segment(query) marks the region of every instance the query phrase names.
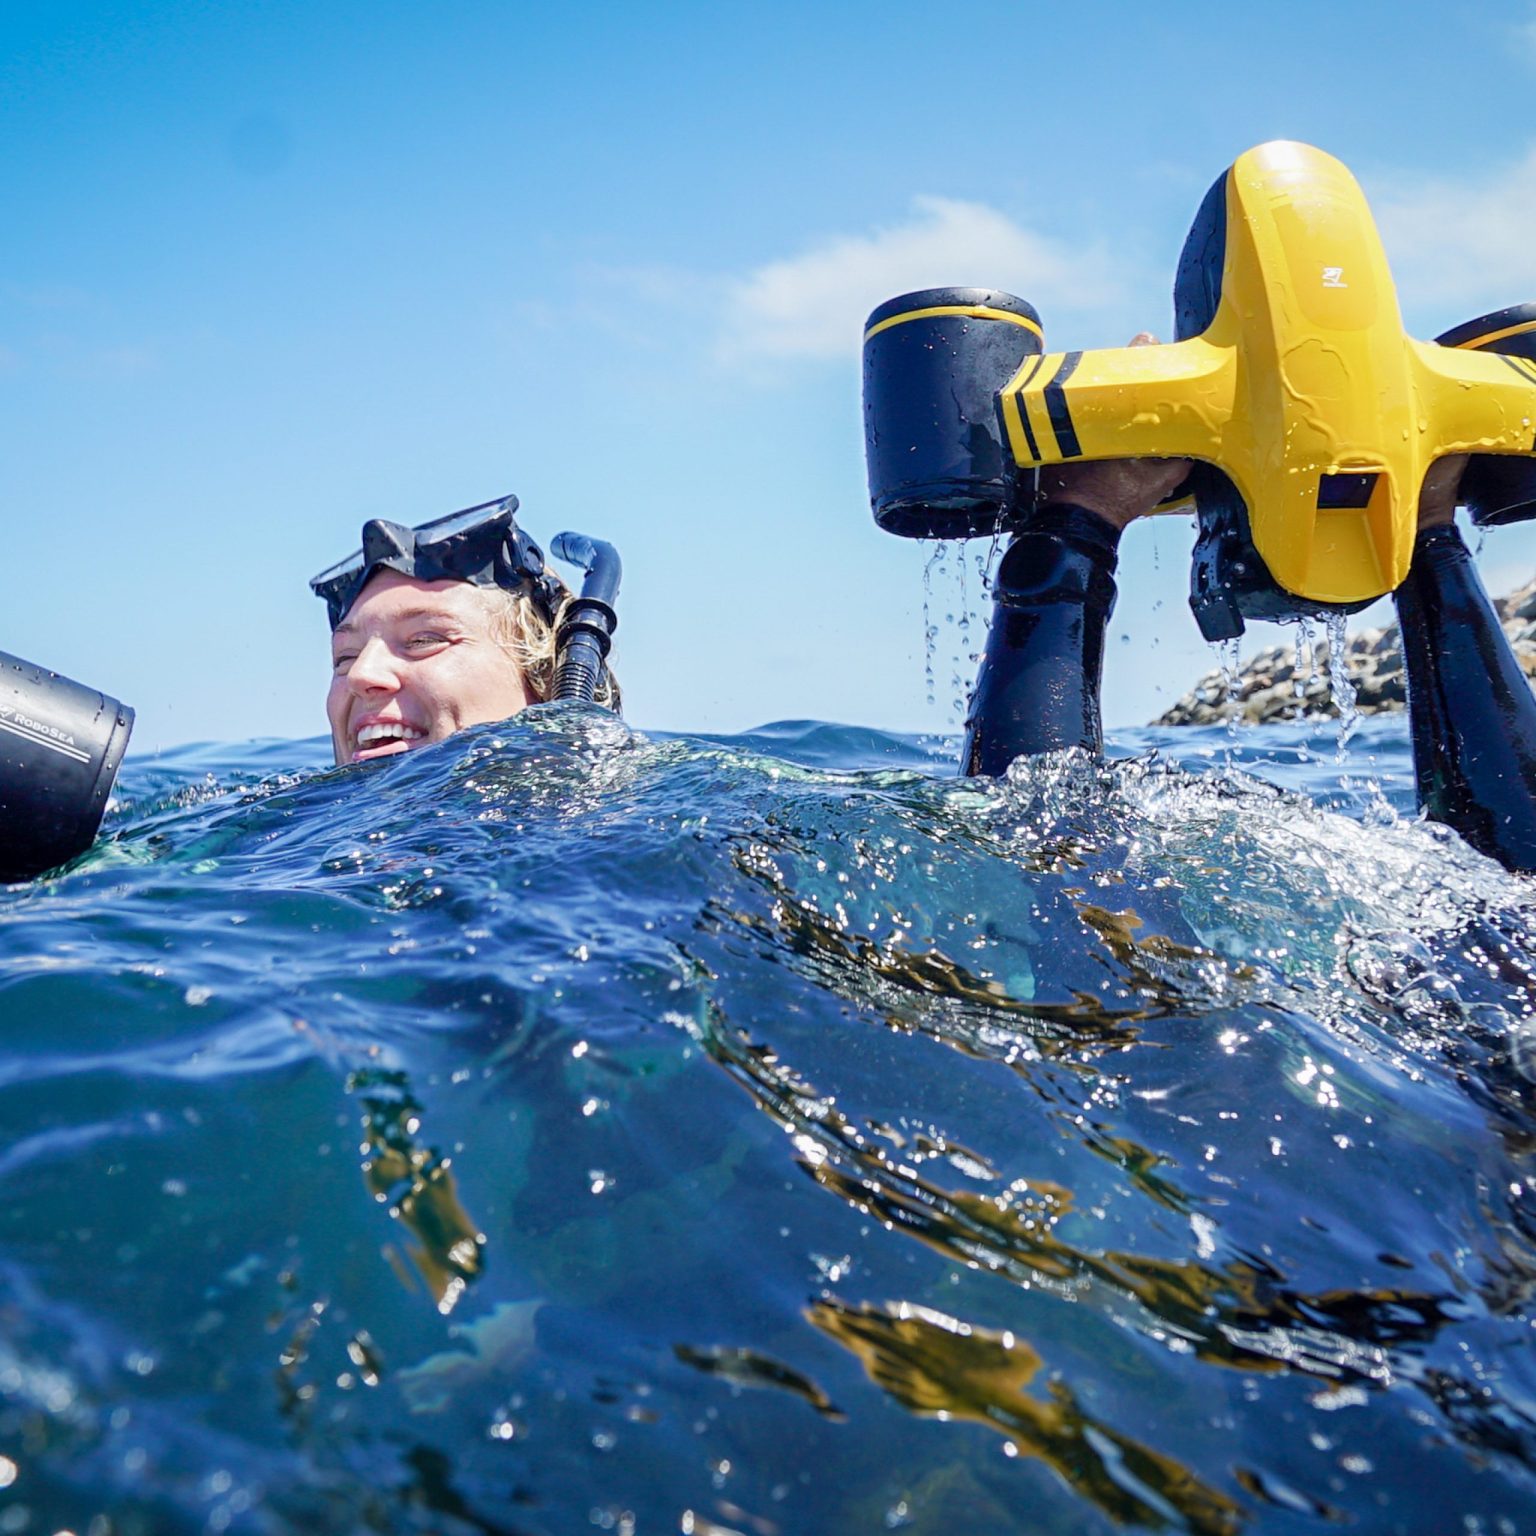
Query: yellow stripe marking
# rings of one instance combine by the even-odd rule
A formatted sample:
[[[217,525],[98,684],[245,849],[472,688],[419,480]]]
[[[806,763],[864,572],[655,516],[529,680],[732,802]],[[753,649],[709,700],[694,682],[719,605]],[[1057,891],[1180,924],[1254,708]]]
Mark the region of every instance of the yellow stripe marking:
[[[1020,386],[1014,391],[1012,399],[1020,420],[1020,431],[1025,440],[1023,446],[1026,452],[1030,451],[1031,441],[1036,447],[1030,459],[1030,464],[1040,464],[1038,445],[1042,434],[1036,429],[1036,423],[1030,420],[1027,402],[1028,393],[1042,375],[1049,354],[1041,354],[1034,359],[1030,371]]]
[[[1045,404],[1045,389],[1061,366],[1065,353],[1043,354],[1038,364],[1018,393],[1021,415],[1028,413],[1037,443],[1042,444],[1055,443],[1059,454],[1060,448],[1049,412]]]
[[[1528,333],[1536,328],[1536,318],[1503,329],[1478,336],[1461,343],[1456,344],[1454,349],[1481,349],[1496,341],[1512,336]]]
[[[978,305],[950,305],[924,308],[889,317],[870,327],[863,336],[865,342],[886,329],[907,322],[937,316],[963,316],[974,318],[1005,321],[1019,325],[1030,331],[1043,342],[1043,331],[1040,325],[1026,316],[1011,312]]]
[[[1027,443],[1021,441],[1023,434],[1022,426],[1019,421],[1019,399],[1016,393],[1001,395],[1001,408],[1008,440],[1008,448],[1014,455],[1015,463],[1022,467],[1027,467],[1021,457],[1022,453],[1027,452]],[[1029,459],[1029,464],[1033,464],[1033,459]]]

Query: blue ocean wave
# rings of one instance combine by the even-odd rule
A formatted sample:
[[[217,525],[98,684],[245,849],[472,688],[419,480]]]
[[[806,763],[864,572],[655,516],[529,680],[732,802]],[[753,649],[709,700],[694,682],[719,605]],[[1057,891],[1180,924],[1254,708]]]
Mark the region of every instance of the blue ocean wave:
[[[1069,753],[1018,764],[999,782],[955,778],[956,742],[800,721],[729,738],[643,734],[595,710],[545,705],[399,758],[335,770],[322,742],[207,745],[129,762],[99,845],[57,877],[0,891],[0,1520],[3,1531],[946,1532],[1523,1529],[1531,1503],[1536,1428],[1532,889],[1416,815],[1402,722],[1368,720],[1342,755],[1332,728],[1121,732],[1106,764]]]

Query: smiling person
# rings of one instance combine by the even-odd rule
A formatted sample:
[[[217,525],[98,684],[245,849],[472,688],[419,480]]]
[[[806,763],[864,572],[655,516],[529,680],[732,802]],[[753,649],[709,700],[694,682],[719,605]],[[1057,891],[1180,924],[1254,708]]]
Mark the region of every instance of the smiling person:
[[[562,635],[586,627],[572,617],[589,599],[576,599],[545,563],[542,551],[516,523],[517,497],[507,497],[411,528],[378,519],[364,524],[361,549],[310,581],[311,589],[326,602],[332,633],[332,675],[326,709],[337,764],[361,762],[430,745],[474,724],[503,720],[554,696]],[[619,708],[618,685],[604,665],[595,696],[597,703]]]

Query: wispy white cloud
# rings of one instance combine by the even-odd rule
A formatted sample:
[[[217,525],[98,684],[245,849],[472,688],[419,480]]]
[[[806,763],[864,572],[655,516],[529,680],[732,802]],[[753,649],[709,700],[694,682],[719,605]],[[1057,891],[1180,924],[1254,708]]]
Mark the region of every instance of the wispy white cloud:
[[[1394,178],[1372,199],[1376,215],[1404,304],[1445,307],[1445,326],[1504,305],[1536,299],[1536,147],[1519,159],[1498,167],[1483,177],[1434,180]]]
[[[774,359],[843,358],[857,350],[864,318],[876,304],[903,291],[928,286],[998,287],[1025,297],[1042,309],[1079,309],[1116,302],[1122,287],[1112,263],[1097,244],[1074,248],[1024,227],[999,210],[979,203],[925,196],[915,198],[909,220],[869,233],[830,236],[796,256],[771,261],[727,283],[721,348],[728,356]]]

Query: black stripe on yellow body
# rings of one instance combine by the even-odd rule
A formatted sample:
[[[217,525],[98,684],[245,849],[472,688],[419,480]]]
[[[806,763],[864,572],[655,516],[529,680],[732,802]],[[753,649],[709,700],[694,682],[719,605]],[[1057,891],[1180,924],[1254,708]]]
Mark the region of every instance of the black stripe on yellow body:
[[[1064,386],[1081,361],[1083,355],[1080,350],[1064,354],[1061,363],[1043,391],[1043,400],[1062,458],[1081,457],[1081,446],[1072,421]]]
[[[1532,366],[1527,360],[1501,353],[1495,353],[1499,360],[1521,377],[1523,381],[1528,382],[1536,381],[1536,375],[1533,375]]]
[[[1025,396],[1028,389],[1040,371],[1046,357],[1042,355],[1034,359],[1034,364],[1025,380],[1016,393],[1020,419],[1031,460],[1037,465],[1040,461],[1040,452],[1037,439],[1029,419]]]

